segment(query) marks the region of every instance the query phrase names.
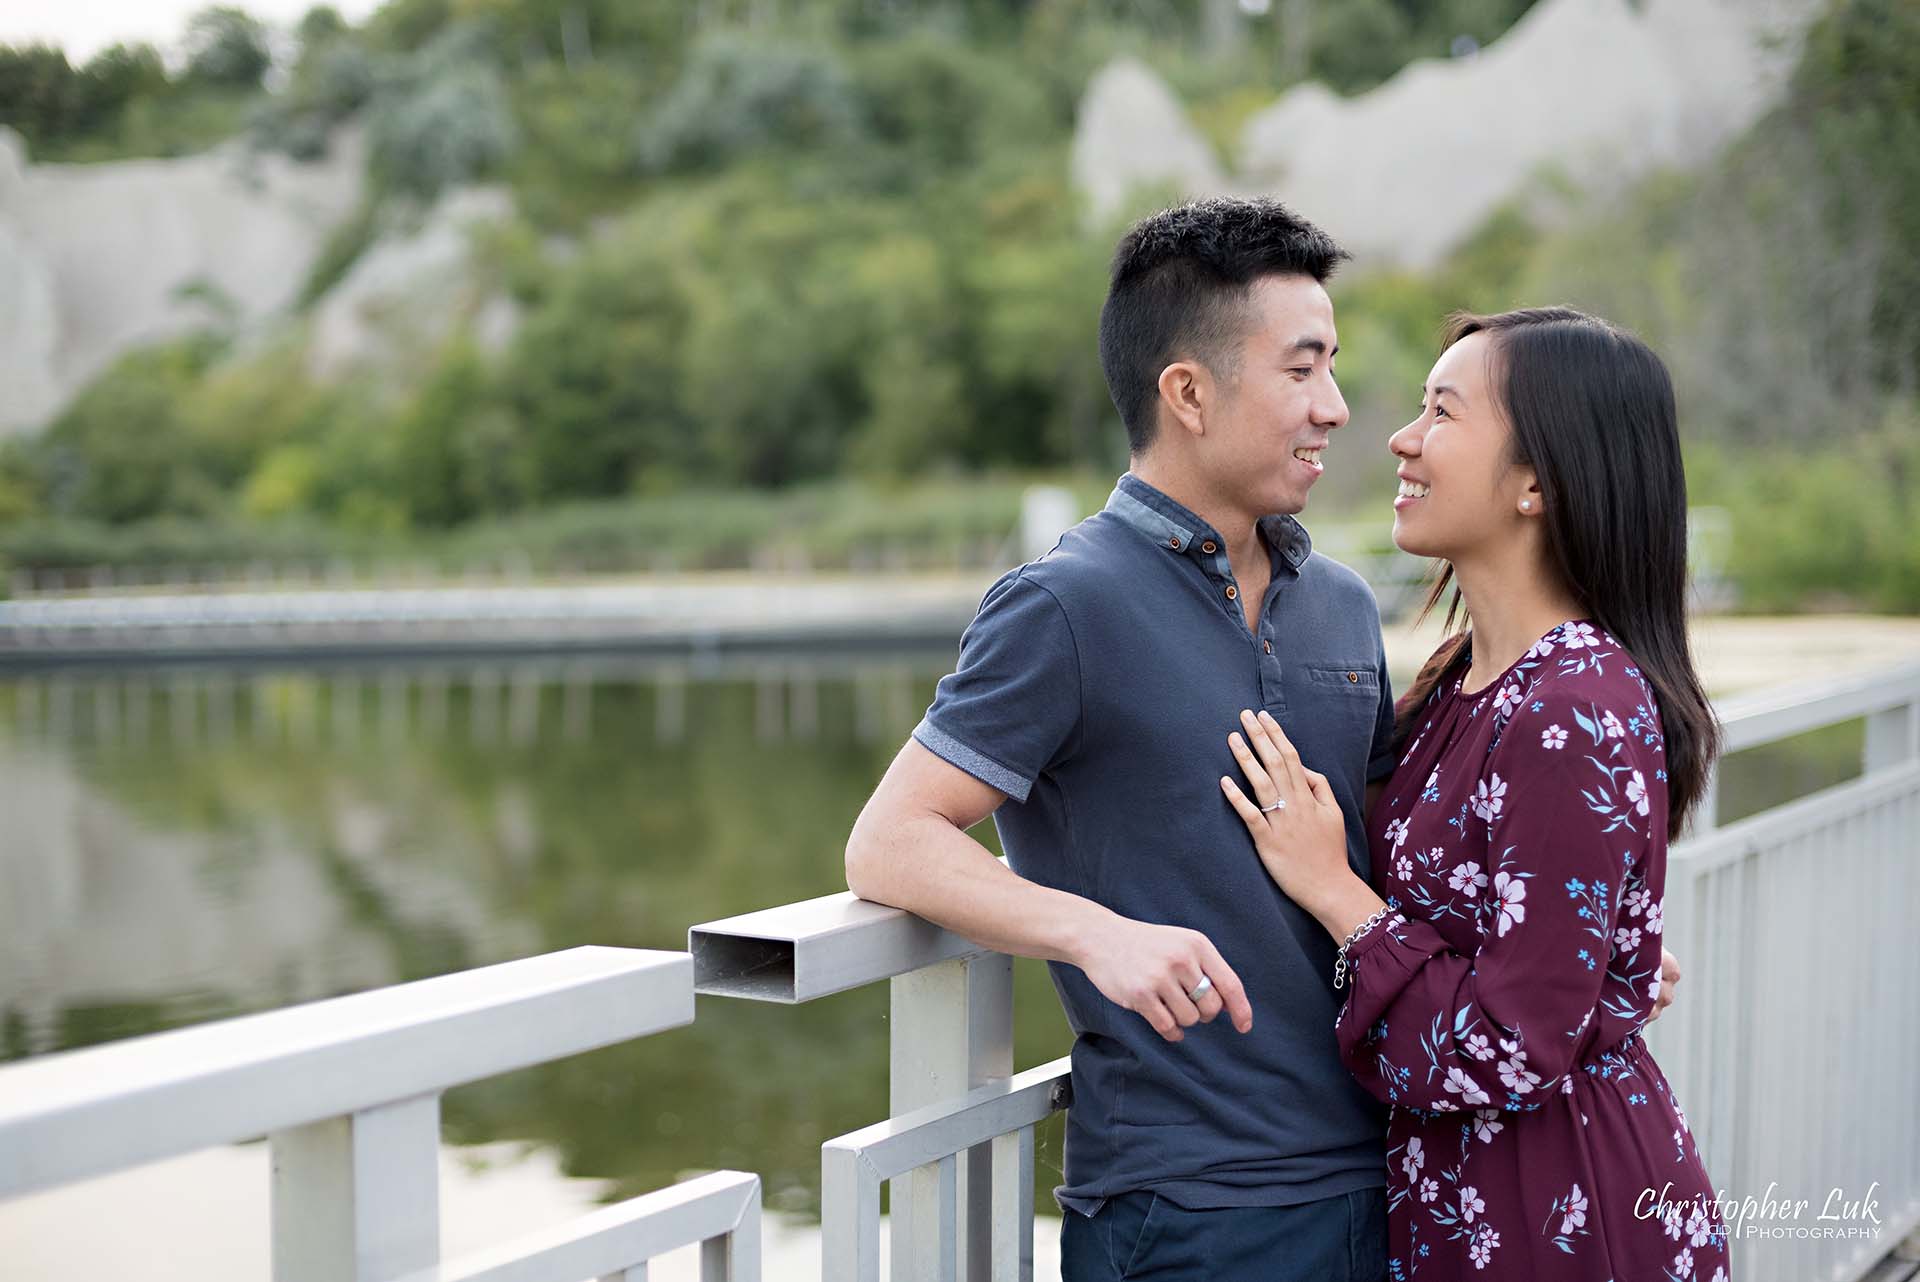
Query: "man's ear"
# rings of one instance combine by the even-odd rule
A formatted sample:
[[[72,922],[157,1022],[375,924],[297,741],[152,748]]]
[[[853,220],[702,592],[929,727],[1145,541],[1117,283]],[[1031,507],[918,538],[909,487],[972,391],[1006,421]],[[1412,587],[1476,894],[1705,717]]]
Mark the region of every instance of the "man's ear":
[[[1162,369],[1157,385],[1162,406],[1176,425],[1195,436],[1203,435],[1205,414],[1215,395],[1215,385],[1211,371],[1198,361],[1177,361]]]

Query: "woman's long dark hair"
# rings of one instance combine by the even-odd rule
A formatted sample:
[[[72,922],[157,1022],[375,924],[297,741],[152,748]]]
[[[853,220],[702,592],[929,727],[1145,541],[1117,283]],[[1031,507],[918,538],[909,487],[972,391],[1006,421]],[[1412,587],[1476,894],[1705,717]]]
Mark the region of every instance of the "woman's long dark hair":
[[[1658,701],[1667,760],[1670,837],[1677,837],[1704,792],[1720,740],[1718,724],[1694,667],[1687,630],[1687,502],[1673,388],[1667,367],[1643,341],[1605,321],[1562,306],[1484,316],[1458,313],[1449,318],[1441,350],[1476,332],[1489,334],[1496,389],[1512,428],[1511,463],[1534,470],[1544,499],[1547,548],[1553,570],[1584,612],[1631,652]],[[1453,630],[1461,601],[1456,589],[1445,616],[1449,633],[1398,703],[1397,741],[1403,746],[1427,699],[1461,659],[1468,634]],[[1452,582],[1452,568],[1442,562],[1421,614],[1434,610]]]

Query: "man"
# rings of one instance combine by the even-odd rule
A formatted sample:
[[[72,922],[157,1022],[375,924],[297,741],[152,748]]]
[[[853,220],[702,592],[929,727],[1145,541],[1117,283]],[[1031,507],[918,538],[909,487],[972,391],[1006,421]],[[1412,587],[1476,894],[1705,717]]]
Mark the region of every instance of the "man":
[[[1110,392],[1128,431],[1131,463],[1104,510],[1067,532],[1052,552],[995,583],[962,641],[959,663],[859,817],[846,848],[848,886],[862,897],[902,907],[998,951],[1046,959],[1075,1035],[1063,1205],[1063,1282],[1121,1278],[1365,1282],[1385,1276],[1383,1114],[1342,1068],[1334,1040],[1333,941],[1267,877],[1218,780],[1237,771],[1227,743],[1243,708],[1272,712],[1309,766],[1328,777],[1347,816],[1348,861],[1366,875],[1363,807],[1369,786],[1391,772],[1392,705],[1374,599],[1358,575],[1314,553],[1295,518],[1324,467],[1321,452],[1349,415],[1333,374],[1338,342],[1325,280],[1347,255],[1326,235],[1272,200],[1208,200],[1165,211],[1138,223],[1119,244],[1101,320],[1101,357]],[[1004,867],[965,832],[993,814],[1010,861]]]

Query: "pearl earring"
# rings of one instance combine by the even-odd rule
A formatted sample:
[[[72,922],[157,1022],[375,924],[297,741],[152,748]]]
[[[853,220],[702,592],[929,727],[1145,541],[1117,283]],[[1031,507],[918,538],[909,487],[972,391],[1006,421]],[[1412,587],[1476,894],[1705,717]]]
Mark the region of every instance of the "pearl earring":
[[[1531,500],[1523,500],[1520,505],[1522,511],[1531,511],[1532,505]]]

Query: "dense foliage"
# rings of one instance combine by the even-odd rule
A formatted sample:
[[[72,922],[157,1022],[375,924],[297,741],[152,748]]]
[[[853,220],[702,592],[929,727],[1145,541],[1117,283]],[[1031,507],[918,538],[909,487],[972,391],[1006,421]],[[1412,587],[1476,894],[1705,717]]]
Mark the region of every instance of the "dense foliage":
[[[254,144],[314,156],[349,121],[366,129],[374,200],[329,246],[306,292],[317,298],[392,219],[451,185],[486,179],[510,188],[519,216],[483,234],[481,270],[523,317],[507,349],[489,353],[462,331],[407,378],[320,385],[307,378],[297,331],[266,347],[211,334],[126,358],[33,441],[0,454],[0,553],[42,564],[102,547],[176,546],[181,520],[219,531],[330,530],[342,541],[533,529],[559,504],[614,547],[670,494],[869,482],[840,501],[918,480],[1039,471],[1110,477],[1125,450],[1094,361],[1094,325],[1114,228],[1090,228],[1065,175],[1075,104],[1089,72],[1122,49],[1150,56],[1219,139],[1295,73],[1359,88],[1460,36],[1491,39],[1527,7],[1518,0],[1273,4],[1264,19],[1204,0],[1148,6],[973,0],[875,6],[854,0],[715,0],[686,8],[585,0],[393,0],[359,28],[320,8],[300,22],[274,91],[250,91]],[[1315,510],[1375,512],[1390,476],[1365,464],[1383,431],[1407,416],[1445,311],[1564,299],[1642,329],[1676,368],[1698,501],[1727,505],[1735,523],[1730,569],[1753,605],[1821,599],[1920,609],[1920,521],[1913,520],[1920,315],[1920,11],[1900,0],[1836,0],[1812,30],[1782,105],[1716,163],[1539,219],[1508,208],[1431,273],[1356,271],[1336,285],[1353,430]],[[240,15],[218,9],[196,21],[198,64],[175,79],[133,50],[101,55],[77,72],[49,50],[0,51],[0,109],[33,136],[78,147],[113,114],[72,86],[128,83],[122,117],[148,94],[233,94]]]

